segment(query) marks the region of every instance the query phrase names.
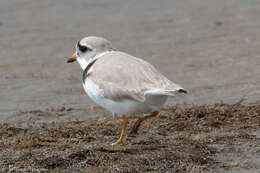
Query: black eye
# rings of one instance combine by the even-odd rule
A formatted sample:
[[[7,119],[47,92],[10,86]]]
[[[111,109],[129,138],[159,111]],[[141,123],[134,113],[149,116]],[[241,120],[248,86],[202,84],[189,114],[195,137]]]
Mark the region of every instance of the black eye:
[[[88,49],[89,48],[85,46],[80,44],[80,43],[79,41],[77,45],[79,50],[83,53],[85,53]]]

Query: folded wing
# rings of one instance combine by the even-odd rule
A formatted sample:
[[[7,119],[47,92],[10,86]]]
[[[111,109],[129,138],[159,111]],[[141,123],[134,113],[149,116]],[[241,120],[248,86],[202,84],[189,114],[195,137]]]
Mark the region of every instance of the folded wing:
[[[126,99],[131,99],[140,102],[144,102],[147,95],[162,95],[173,96],[177,92],[181,92],[186,93],[186,91],[180,86],[172,82],[155,69],[152,65],[147,62],[143,60],[124,53],[115,51],[109,54],[102,56],[93,66],[93,71],[89,77],[104,91],[104,96],[115,101],[120,101]]]

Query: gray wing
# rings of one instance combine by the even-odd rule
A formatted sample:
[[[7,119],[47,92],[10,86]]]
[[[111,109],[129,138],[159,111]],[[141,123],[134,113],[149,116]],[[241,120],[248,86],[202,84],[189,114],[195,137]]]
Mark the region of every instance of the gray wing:
[[[145,95],[149,94],[172,95],[172,92],[176,91],[183,88],[169,80],[154,68],[152,65],[145,61],[122,52],[115,52],[102,56],[93,66],[93,70],[90,77],[104,92],[104,97],[111,99],[115,101],[119,101],[125,99],[132,99],[141,102],[145,101]]]

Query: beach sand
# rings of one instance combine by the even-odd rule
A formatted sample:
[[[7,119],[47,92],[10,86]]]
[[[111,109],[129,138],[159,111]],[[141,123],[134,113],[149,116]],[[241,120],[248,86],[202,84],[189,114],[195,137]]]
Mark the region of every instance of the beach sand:
[[[260,3],[256,0],[247,1],[241,0],[220,0],[216,1],[190,0],[175,1],[169,0],[162,1],[150,0],[136,1],[108,0],[90,1],[48,0],[42,1],[24,0],[0,1],[0,135],[1,139],[0,164],[5,170],[25,168],[30,171],[40,168],[50,171],[90,169],[101,171],[119,172],[129,167],[130,171],[164,172],[168,169],[172,172],[199,172],[203,170],[210,172],[260,172],[259,140],[260,60],[260,19]],[[92,35],[101,36],[111,41],[116,48],[150,62],[163,74],[189,91],[187,95],[174,97],[167,102],[168,107],[154,121],[149,129],[146,124],[136,137],[127,138],[126,145],[117,148],[108,147],[107,143],[115,140],[120,132],[121,120],[113,121],[110,113],[95,105],[86,95],[82,86],[82,70],[77,63],[67,65],[66,60],[74,53],[75,45],[80,38]],[[225,109],[230,110],[218,124],[204,124],[197,112],[201,109],[211,110],[216,103],[226,103]],[[218,116],[211,112],[205,112],[206,117],[218,120]],[[230,107],[242,99],[244,100],[235,110]],[[251,106],[255,110],[247,114],[246,109]],[[182,114],[171,110],[176,108],[175,104]],[[188,113],[185,111],[190,111],[190,117],[184,120]],[[240,118],[232,120],[238,113]],[[227,119],[231,113],[231,121]],[[117,161],[123,157],[122,163]]]

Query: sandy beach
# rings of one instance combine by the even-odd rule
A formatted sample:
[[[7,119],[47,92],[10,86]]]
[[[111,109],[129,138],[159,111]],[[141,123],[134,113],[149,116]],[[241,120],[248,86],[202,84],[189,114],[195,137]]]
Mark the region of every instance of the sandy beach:
[[[91,1],[87,0],[72,1],[66,0],[62,1],[54,0],[37,1],[29,0],[0,1],[0,140],[1,152],[0,165],[4,170],[28,168],[27,171],[34,172],[29,167],[47,172],[52,171],[66,171],[93,170],[98,167],[97,172],[104,172],[103,167],[108,168],[117,157],[126,157],[125,163],[120,164],[114,169],[107,169],[107,172],[121,172],[128,167],[130,171],[139,172],[131,166],[138,164],[127,161],[136,157],[145,162],[135,154],[141,152],[143,157],[153,157],[158,152],[165,150],[179,152],[171,157],[159,154],[150,165],[138,170],[142,172],[154,172],[171,170],[169,172],[218,172],[245,172],[252,173],[260,171],[260,160],[259,156],[260,138],[259,108],[260,102],[260,3],[256,0],[247,1],[241,0],[213,0],[205,1],[201,0],[163,1],[149,0],[137,1],[107,0]],[[101,36],[111,41],[117,49],[123,51],[150,62],[163,74],[173,81],[180,84],[190,92],[186,96],[171,98],[167,103],[167,107],[154,122],[154,129],[149,132],[146,126],[140,131],[136,140],[130,138],[127,144],[118,149],[106,147],[101,144],[111,140],[119,135],[121,119],[113,122],[109,113],[96,105],[88,98],[83,89],[81,80],[82,76],[82,70],[78,64],[67,64],[66,60],[74,53],[75,45],[83,36]],[[233,117],[230,121],[238,125],[226,124],[228,119],[220,119],[218,125],[212,124],[203,125],[199,117],[194,117],[198,127],[204,127],[199,131],[192,133],[192,129],[180,128],[186,121],[178,118],[179,114],[171,110],[177,108],[183,112],[183,118],[191,111],[190,115],[200,116],[198,107],[202,106],[206,117],[219,116],[207,110],[215,111],[214,104],[227,104],[224,115]],[[54,141],[51,130],[55,133],[68,133],[75,134],[79,131],[90,130],[71,137],[57,136],[58,140]],[[65,143],[56,154],[49,153],[62,139],[76,141]],[[89,161],[88,159],[94,159],[97,164],[92,167],[80,166]],[[96,132],[99,137],[91,138],[89,132],[94,133],[100,125],[104,129]],[[166,133],[162,132],[167,123],[175,127]],[[28,163],[22,162],[22,157],[27,158],[26,154],[30,155]],[[99,156],[105,157],[106,162],[96,161]],[[28,139],[34,141],[35,145],[24,143]],[[158,161],[163,158],[171,158],[164,163]],[[233,109],[231,105],[236,105],[243,98],[243,102]],[[42,157],[35,154],[42,149],[48,153],[40,152]],[[74,153],[80,154],[79,160],[75,159]],[[48,163],[42,160],[53,158],[52,162]],[[194,151],[200,153],[196,161]],[[63,130],[67,126],[71,128],[70,132]],[[184,148],[196,148],[193,151],[189,151]],[[36,134],[40,134],[39,139],[33,138]],[[40,161],[34,161],[38,156]],[[42,138],[43,144],[38,143]],[[160,166],[156,169],[157,162]],[[227,113],[230,108],[231,114]],[[204,157],[206,162],[201,161]],[[77,147],[81,150],[75,151]],[[41,127],[46,126],[47,130]],[[241,144],[243,148],[237,146]],[[239,115],[238,119],[234,118]]]

